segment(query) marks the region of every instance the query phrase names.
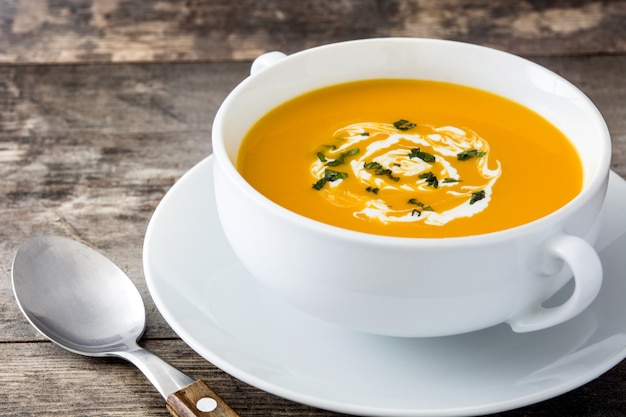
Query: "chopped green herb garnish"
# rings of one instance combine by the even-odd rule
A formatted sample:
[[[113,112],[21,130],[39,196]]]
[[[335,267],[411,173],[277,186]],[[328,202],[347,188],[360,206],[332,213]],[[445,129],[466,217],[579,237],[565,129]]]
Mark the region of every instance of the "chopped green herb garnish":
[[[478,191],[473,193],[472,194],[469,204],[471,205],[485,198],[485,191],[483,190]]]
[[[325,172],[325,177],[327,177],[329,181],[334,181],[340,179],[344,179],[348,177],[348,174],[344,172],[340,172],[328,169],[326,169]]]
[[[360,148],[355,148],[340,154],[340,156],[336,159],[327,163],[326,165],[331,167],[335,167],[343,164],[346,157],[351,156],[357,155],[360,151]],[[318,157],[319,159],[319,154]]]
[[[482,157],[486,155],[486,152],[482,151],[479,151],[475,149],[471,149],[473,150],[469,150],[461,152],[457,154],[457,159],[460,161],[464,161],[470,159],[474,157]]]
[[[324,177],[323,177],[317,181],[317,182],[313,184],[312,188],[313,188],[316,190],[321,190],[328,180]]]
[[[314,184],[313,184],[312,188],[320,191],[327,182],[332,182],[339,179],[344,179],[348,177],[348,174],[344,172],[340,172],[328,169],[325,169],[324,176]]]
[[[370,169],[374,170],[375,174],[378,175],[385,175],[390,179],[396,182],[398,182],[400,178],[398,177],[393,176],[393,174],[392,170],[384,168],[380,163],[374,162],[365,162],[364,164],[364,168],[366,169]]]
[[[379,190],[379,188],[375,187],[368,186],[366,189],[367,192],[370,192],[374,194],[378,194]]]
[[[371,134],[368,132],[364,132],[359,135],[363,136],[368,136]]]
[[[321,152],[317,152],[317,154],[316,154],[318,159],[322,162],[326,162],[326,158],[324,154]]]
[[[421,159],[426,162],[435,162],[435,156],[431,154],[424,152],[419,148],[413,148],[408,155],[410,159],[414,158],[418,158]]]
[[[453,178],[446,178],[441,182],[446,183],[456,183],[461,181]]]
[[[414,198],[412,198],[408,200],[409,205],[410,204],[416,205],[419,207],[423,210],[426,211],[434,211],[430,205],[427,206],[423,203]]]
[[[416,124],[404,119],[401,119],[393,123],[394,127],[395,127],[399,130],[408,130],[413,128],[417,126]]]
[[[379,170],[383,169],[382,165],[376,162],[367,162],[365,163],[364,164],[364,168],[367,169],[372,169]]]
[[[341,154],[338,158],[332,161],[327,162],[326,165],[331,167],[335,167],[343,164],[344,162],[345,154]]]
[[[421,179],[425,179],[427,184],[428,185],[433,187],[434,188],[438,188],[438,180],[436,176],[431,172],[427,172],[427,173],[420,174],[419,177]]]

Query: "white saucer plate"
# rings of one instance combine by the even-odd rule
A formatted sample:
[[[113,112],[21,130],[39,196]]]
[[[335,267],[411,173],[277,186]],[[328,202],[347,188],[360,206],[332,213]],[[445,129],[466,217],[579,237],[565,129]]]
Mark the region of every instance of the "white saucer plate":
[[[506,324],[464,335],[419,339],[383,337],[354,332],[323,322],[296,309],[275,296],[254,280],[238,261],[226,240],[217,217],[213,189],[213,158],[209,156],[183,176],[164,197],[150,221],[144,243],[144,267],[149,290],[158,309],[175,332],[195,351],[224,371],[247,383],[278,396],[323,409],[364,416],[470,416],[506,411],[545,400],[579,387],[604,373],[626,357],[626,213],[626,181],[612,172],[604,213],[604,223],[598,244],[605,272],[603,288],[594,303],[578,317],[551,329],[525,334],[514,334]]]

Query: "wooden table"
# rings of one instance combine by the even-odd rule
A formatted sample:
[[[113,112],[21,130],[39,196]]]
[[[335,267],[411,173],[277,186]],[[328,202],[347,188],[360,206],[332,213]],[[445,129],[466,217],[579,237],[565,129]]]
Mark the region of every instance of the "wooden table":
[[[67,352],[46,341],[22,317],[13,297],[10,280],[11,261],[20,243],[31,235],[56,234],[72,237],[98,249],[124,269],[139,288],[146,303],[148,326],[142,343],[188,374],[205,380],[243,416],[326,416],[339,415],[284,400],[250,386],[214,367],[183,343],[162,319],[148,293],[142,271],[142,244],[146,227],[156,205],[179,177],[211,152],[211,124],[217,108],[229,91],[248,74],[251,59],[267,50],[295,51],[306,47],[346,39],[377,36],[418,36],[454,39],[487,45],[524,55],[566,77],[586,92],[604,114],[614,143],[612,168],[626,179],[626,1],[513,2],[484,2],[456,0],[436,2],[350,0],[341,2],[242,1],[180,2],[173,0],[138,2],[84,0],[59,2],[11,0],[0,3],[0,247],[0,414],[8,416],[45,415],[82,416],[167,416],[162,399],[137,369],[120,360],[84,358]],[[498,414],[505,417],[572,416],[616,417],[626,415],[626,360],[604,375],[573,391],[539,404]]]

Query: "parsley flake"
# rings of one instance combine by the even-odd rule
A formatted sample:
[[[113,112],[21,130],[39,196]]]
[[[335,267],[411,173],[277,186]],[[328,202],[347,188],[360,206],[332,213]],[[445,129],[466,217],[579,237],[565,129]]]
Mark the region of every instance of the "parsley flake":
[[[399,177],[393,176],[393,173],[391,169],[387,169],[383,167],[380,163],[376,162],[365,162],[364,164],[364,168],[374,170],[375,175],[385,175],[390,179],[396,182],[397,182],[401,179]]]
[[[482,157],[486,155],[486,152],[482,151],[479,151],[475,149],[464,151],[463,151],[457,154],[457,160],[461,161],[465,161],[474,157]]]
[[[472,205],[478,201],[479,201],[485,198],[487,196],[486,195],[484,190],[482,190],[472,193],[472,195],[469,204]]]
[[[427,172],[427,173],[420,174],[418,177],[425,180],[427,184],[427,185],[431,186],[436,189],[437,187],[438,189],[438,180],[436,176],[431,172]]]
[[[395,127],[399,130],[409,130],[417,126],[416,124],[404,119],[401,119],[393,123],[394,127]]]
[[[408,155],[410,159],[415,158],[417,158],[421,159],[426,162],[435,162],[435,156],[431,154],[424,152],[419,148],[413,148]]]
[[[326,183],[335,181],[339,179],[344,179],[348,177],[348,173],[342,172],[326,169],[325,170],[324,176],[315,183],[312,187],[317,190],[321,190]]]
[[[360,151],[360,148],[355,148],[340,154],[340,156],[336,159],[332,161],[327,162],[326,166],[335,167],[343,164],[346,157],[357,155]],[[319,154],[318,157],[319,159]]]
[[[423,203],[414,198],[410,198],[407,203],[415,205],[419,207],[424,211],[434,211],[430,205],[426,205]]]

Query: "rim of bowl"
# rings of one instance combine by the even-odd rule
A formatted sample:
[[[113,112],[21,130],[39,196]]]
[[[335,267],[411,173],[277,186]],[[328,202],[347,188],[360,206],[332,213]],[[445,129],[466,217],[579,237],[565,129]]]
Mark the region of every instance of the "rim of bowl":
[[[321,45],[296,52],[272,64],[272,67],[288,65],[291,57],[296,58],[313,54],[319,49],[342,48],[352,44],[404,43],[430,43],[436,45],[454,45],[469,49],[477,49],[530,65],[568,85],[579,99],[583,100],[589,112],[589,116],[601,129],[601,137],[595,138],[604,148],[604,153],[598,162],[596,169],[590,173],[588,181],[583,185],[583,189],[571,200],[556,210],[533,221],[509,228],[486,233],[463,236],[441,237],[405,237],[376,234],[358,231],[328,224],[294,212],[271,200],[253,187],[244,179],[230,159],[222,140],[213,141],[213,152],[216,162],[239,188],[260,206],[301,227],[320,233],[324,233],[336,236],[345,240],[366,243],[405,246],[470,246],[486,240],[494,242],[512,239],[518,236],[538,230],[557,216],[566,216],[588,201],[607,178],[610,171],[611,151],[612,145],[608,128],[600,112],[592,101],[574,84],[547,68],[520,56],[493,48],[464,42],[439,39],[396,37],[351,40]],[[217,111],[212,128],[212,139],[217,135],[223,136],[222,114],[228,111],[239,92],[253,82],[254,75],[245,79],[230,92]]]

